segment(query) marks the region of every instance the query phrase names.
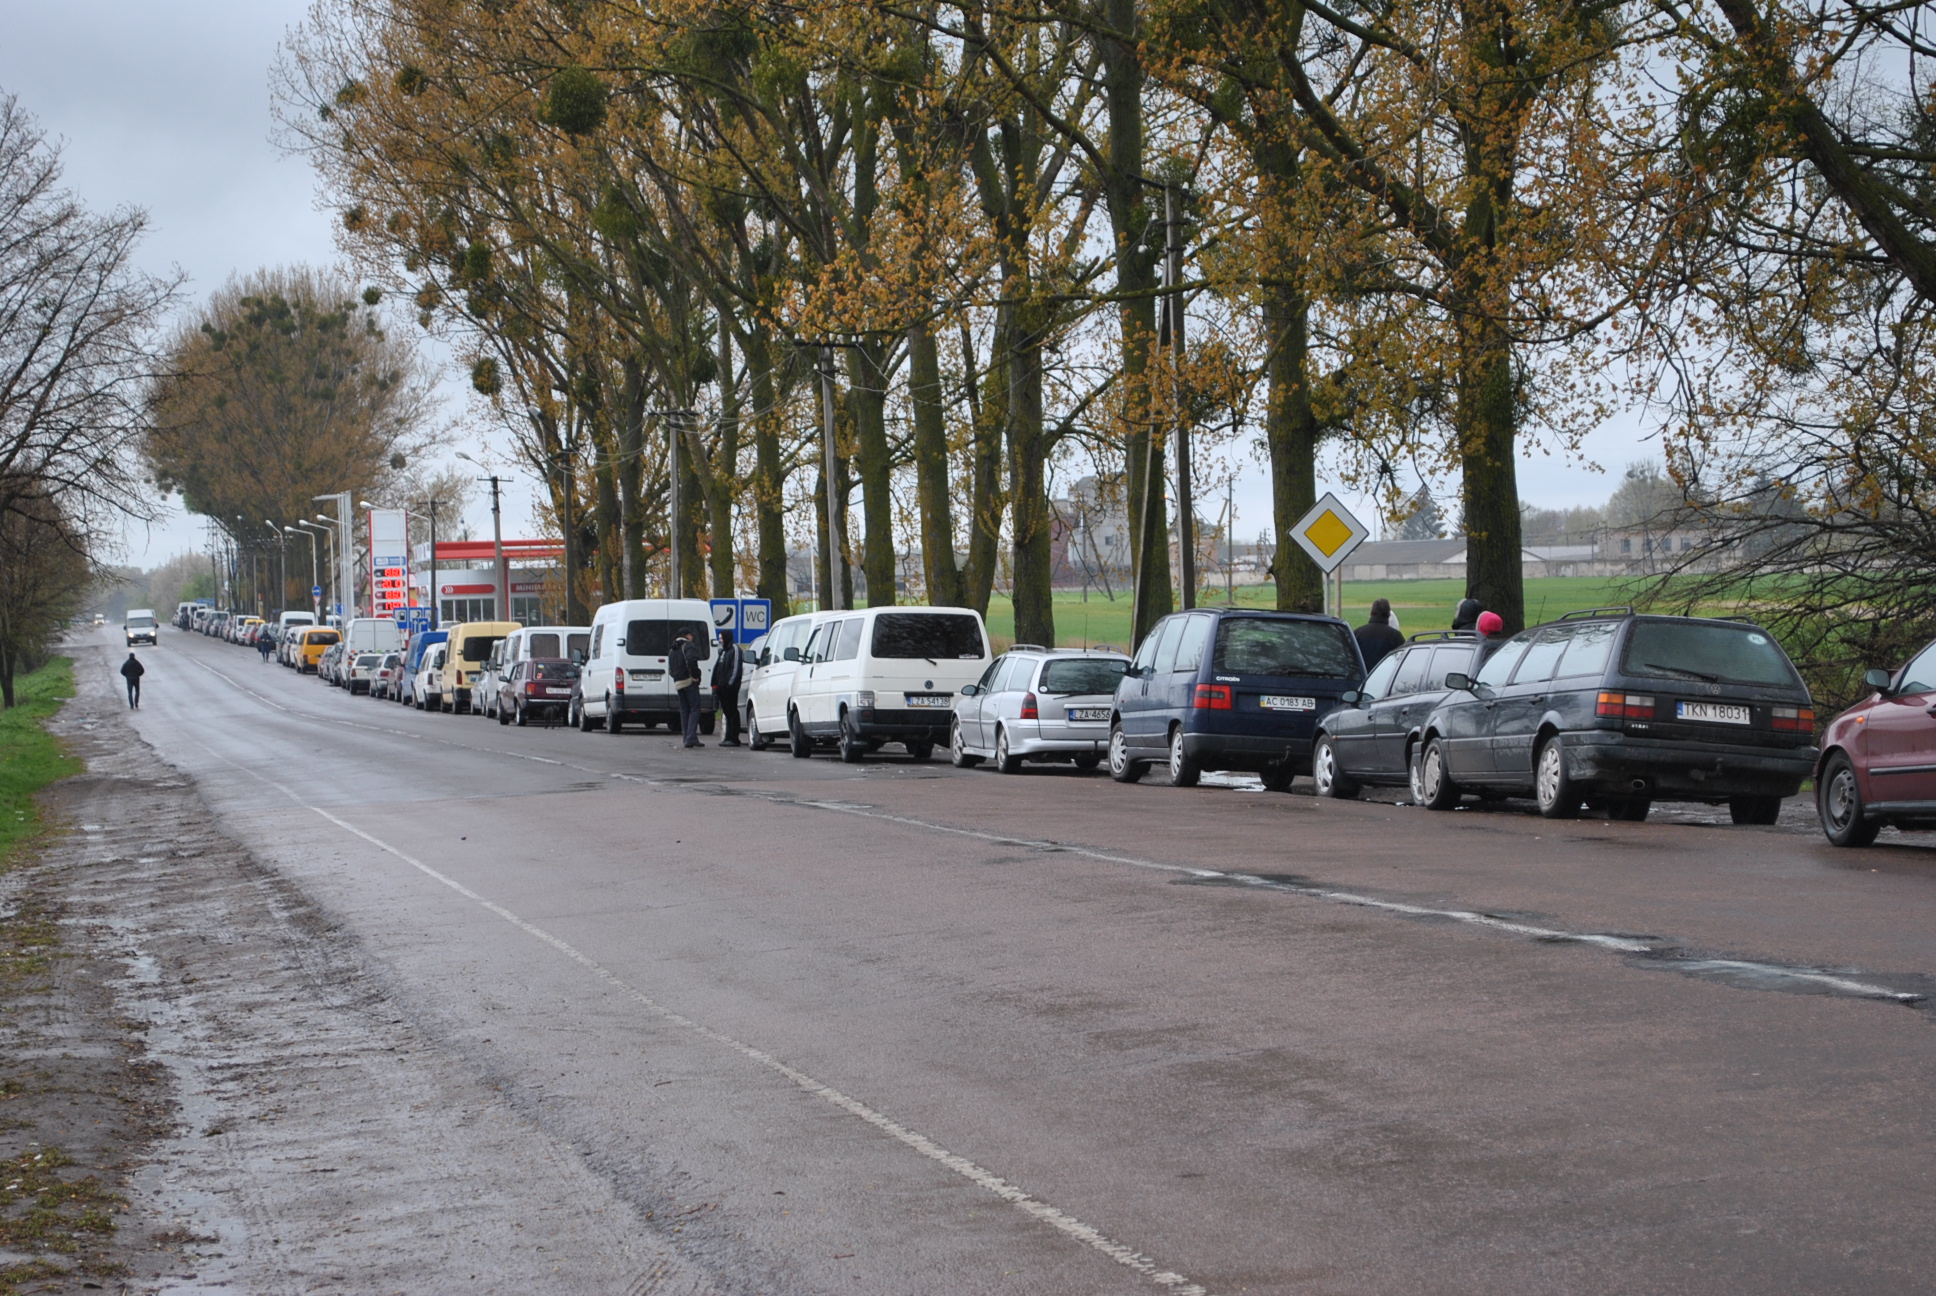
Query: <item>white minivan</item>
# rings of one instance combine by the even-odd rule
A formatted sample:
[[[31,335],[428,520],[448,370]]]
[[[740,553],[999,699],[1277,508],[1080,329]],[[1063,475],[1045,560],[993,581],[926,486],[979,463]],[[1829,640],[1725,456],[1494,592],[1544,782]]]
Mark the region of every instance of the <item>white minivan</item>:
[[[594,613],[588,656],[581,675],[580,728],[588,732],[601,724],[610,733],[618,733],[627,722],[678,725],[677,693],[666,672],[671,643],[684,630],[691,629],[701,656],[701,732],[711,734],[716,724],[714,695],[708,684],[713,649],[713,622],[709,602],[703,599],[631,599],[603,605]]]
[[[744,727],[752,750],[764,750],[772,741],[789,733],[789,707],[793,683],[813,628],[839,614],[830,612],[814,612],[787,617],[774,624],[755,651],[749,654],[744,679]]]
[[[587,659],[591,632],[589,626],[530,626],[519,629],[494,645],[474,691],[479,700],[472,708],[490,718],[497,717],[499,689],[518,662],[535,658],[568,660],[582,666]]]
[[[833,614],[814,628],[793,681],[788,715],[791,750],[796,757],[810,756],[818,743],[836,746],[843,760],[852,764],[887,742],[900,742],[914,760],[927,760],[937,743],[946,743],[958,690],[980,678],[991,652],[982,618],[970,608],[894,607]]]

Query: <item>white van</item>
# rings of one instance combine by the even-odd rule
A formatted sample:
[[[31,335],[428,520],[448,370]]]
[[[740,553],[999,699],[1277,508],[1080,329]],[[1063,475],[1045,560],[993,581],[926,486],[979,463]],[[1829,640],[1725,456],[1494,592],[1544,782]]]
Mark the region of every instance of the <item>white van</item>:
[[[366,618],[351,618],[344,629],[344,641],[347,645],[346,655],[374,652],[383,653],[400,650],[402,643],[402,632],[395,620],[390,618]]]
[[[788,715],[791,750],[796,757],[810,756],[816,744],[833,744],[846,762],[854,763],[886,742],[901,742],[914,760],[927,760],[936,744],[947,741],[958,689],[979,679],[992,653],[981,617],[970,608],[886,607],[831,615],[814,628],[793,681]]]
[[[755,651],[748,652],[744,677],[743,719],[749,746],[754,750],[764,750],[772,740],[788,734],[789,706],[794,680],[813,628],[840,614],[822,611],[789,616],[774,624]]]
[[[158,642],[158,624],[152,608],[131,608],[124,613],[124,634],[129,648],[140,642],[153,646]]]
[[[591,628],[587,626],[532,626],[521,628],[495,644],[482,672],[475,690],[477,699],[473,709],[479,710],[489,719],[497,716],[499,688],[518,662],[535,658],[565,659],[582,666],[588,657]]]
[[[588,658],[582,671],[580,725],[587,732],[602,723],[607,732],[618,733],[626,722],[678,724],[678,701],[666,669],[670,645],[678,633],[691,628],[701,655],[701,732],[712,734],[716,723],[714,694],[707,685],[713,653],[713,622],[709,603],[702,599],[636,599],[602,605],[594,614]]]

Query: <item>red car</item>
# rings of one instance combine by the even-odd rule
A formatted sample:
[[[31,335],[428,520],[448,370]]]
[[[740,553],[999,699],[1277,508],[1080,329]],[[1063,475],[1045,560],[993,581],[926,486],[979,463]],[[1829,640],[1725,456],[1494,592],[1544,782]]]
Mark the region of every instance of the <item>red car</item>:
[[[1832,720],[1824,736],[1816,776],[1818,814],[1827,839],[1838,847],[1870,845],[1882,827],[1892,824],[1900,829],[1936,829],[1936,642],[1926,647],[1893,675],[1881,670],[1870,670],[1864,680],[1876,692]]]
[[[525,726],[532,717],[563,723],[569,710],[574,685],[581,675],[579,665],[567,659],[529,658],[515,664],[500,687],[497,706],[498,723]]]

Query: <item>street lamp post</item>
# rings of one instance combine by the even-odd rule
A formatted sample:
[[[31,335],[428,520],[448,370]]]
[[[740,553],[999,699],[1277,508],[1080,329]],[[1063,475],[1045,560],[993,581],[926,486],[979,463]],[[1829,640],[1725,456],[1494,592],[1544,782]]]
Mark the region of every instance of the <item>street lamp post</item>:
[[[356,615],[355,597],[354,552],[349,514],[353,497],[350,491],[311,497],[318,501],[333,501],[336,506],[336,514],[333,518],[326,514],[317,515],[319,519],[335,526],[340,534],[340,548],[333,548],[331,560],[335,601],[341,603],[343,616],[346,620]]]
[[[333,599],[334,562],[333,533],[329,528],[306,519],[299,519],[296,524],[310,537],[312,546],[313,587],[322,590],[323,594],[311,596],[318,601],[316,609],[319,624],[326,624],[326,607]],[[330,547],[330,574],[326,580],[315,553],[315,535],[320,532]]]
[[[834,610],[842,610],[847,584],[844,552],[841,545],[842,531],[838,509],[835,386],[833,351],[831,347],[821,347],[820,372],[823,401],[823,470],[825,482],[828,553],[827,592],[821,604]]]
[[[497,620],[511,620],[508,572],[504,558],[501,529],[500,488],[501,478],[494,473],[477,479],[489,483],[491,491],[493,524],[495,589]],[[482,468],[481,462],[458,450],[455,456]]]

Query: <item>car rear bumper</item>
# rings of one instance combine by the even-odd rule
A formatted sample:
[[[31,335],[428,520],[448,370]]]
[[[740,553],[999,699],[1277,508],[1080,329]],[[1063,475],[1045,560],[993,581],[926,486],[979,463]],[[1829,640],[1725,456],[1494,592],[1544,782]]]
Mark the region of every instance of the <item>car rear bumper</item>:
[[[1310,738],[1193,733],[1186,731],[1184,735],[1184,753],[1204,769],[1260,771],[1288,763],[1300,771],[1308,770],[1313,743]]]
[[[1716,801],[1733,795],[1794,795],[1813,771],[1818,749],[1812,746],[1782,749],[1642,738],[1611,731],[1566,734],[1563,743],[1569,778],[1584,787],[1631,793],[1634,780],[1644,781],[1648,796]]]
[[[952,708],[888,710],[890,709],[855,709],[848,714],[853,731],[862,738],[901,741],[929,741],[939,744],[947,742],[953,717]]]

